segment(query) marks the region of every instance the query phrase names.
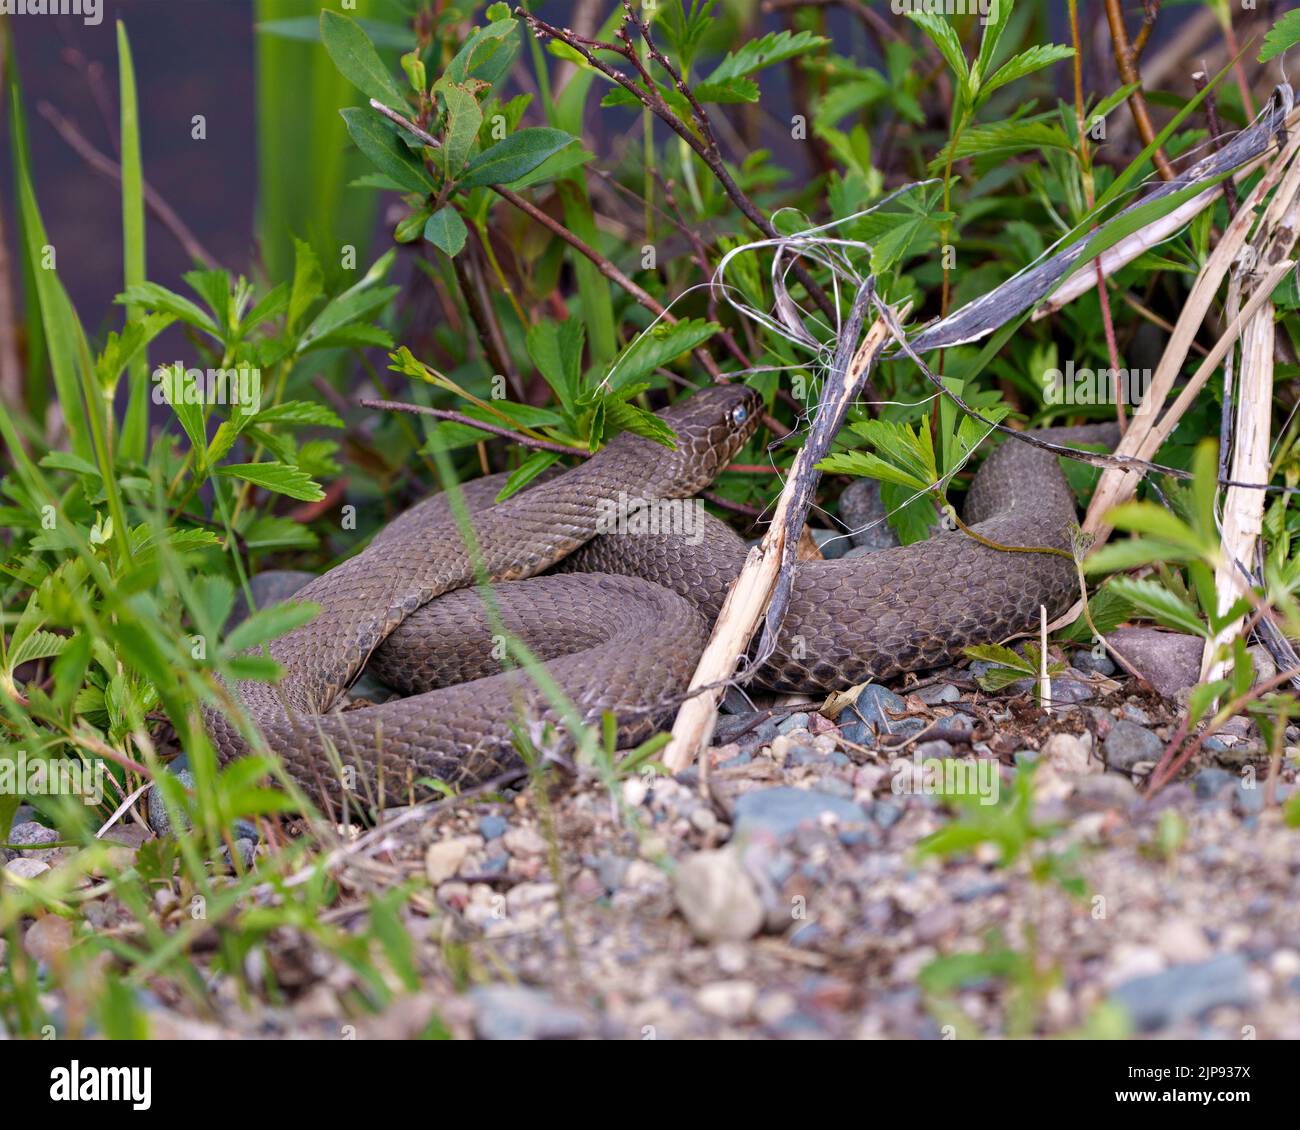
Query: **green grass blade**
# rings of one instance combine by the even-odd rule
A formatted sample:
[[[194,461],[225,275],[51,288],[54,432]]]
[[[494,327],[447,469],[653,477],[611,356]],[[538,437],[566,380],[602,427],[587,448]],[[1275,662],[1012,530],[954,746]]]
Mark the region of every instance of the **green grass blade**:
[[[47,353],[34,272],[27,256],[19,253],[24,303],[26,380],[24,400],[30,417],[36,420],[44,420],[49,397],[46,369]],[[7,98],[12,111],[10,136],[14,191],[17,197],[18,169],[24,166],[30,168],[30,153],[26,125],[27,117],[24,108],[16,58],[7,25],[0,21],[0,37],[4,40]],[[26,248],[26,231],[22,214],[16,214],[16,248]]]
[[[34,287],[46,340],[58,399],[63,412],[70,451],[89,461],[94,455],[87,427],[86,407],[81,397],[77,369],[83,333],[72,304],[57,275],[57,251],[49,244],[36,200],[27,153],[24,146],[16,152],[17,192],[24,239],[23,256],[34,277]],[[11,129],[15,134],[21,129],[20,108],[16,102],[11,102]]]
[[[126,288],[146,282],[145,229],[140,134],[135,76],[131,52],[124,24],[120,20],[116,23],[119,62],[124,284]],[[142,461],[145,452],[150,398],[149,362],[146,350],[131,366],[128,373],[129,396],[121,443],[121,456],[133,462]],[[141,312],[138,306],[128,305],[126,309],[127,320],[138,317]]]

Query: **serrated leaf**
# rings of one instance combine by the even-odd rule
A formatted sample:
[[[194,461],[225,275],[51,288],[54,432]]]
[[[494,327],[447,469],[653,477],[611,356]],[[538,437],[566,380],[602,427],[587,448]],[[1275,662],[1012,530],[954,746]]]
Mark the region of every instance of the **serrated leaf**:
[[[404,94],[380,57],[363,28],[351,18],[326,8],[320,14],[320,36],[327,52],[341,74],[364,94],[394,109],[402,109],[405,105]]]
[[[697,319],[687,319],[672,325],[661,322],[652,329],[638,336],[615,362],[608,377],[608,387],[615,391],[650,374],[659,367],[667,364],[706,341],[721,328],[715,323]]]
[[[59,655],[69,643],[69,637],[42,630],[36,630],[16,647],[11,649],[8,656],[8,669],[10,673],[24,663]]]
[[[307,474],[296,467],[276,462],[263,463],[233,464],[221,466],[215,469],[217,473],[238,478],[273,491],[301,501],[317,501],[324,497],[324,491]]]
[[[828,44],[830,40],[809,31],[790,32],[786,31],[769,33],[745,44],[735,52],[728,53],[710,75],[704,80],[704,84],[719,84],[749,75],[756,71],[773,65]]]
[[[529,328],[526,338],[526,345],[529,355],[566,411],[572,413],[581,387],[582,359],[585,330],[580,319],[568,319],[562,322],[547,319]]]
[[[1284,14],[1281,18],[1265,35],[1259,55],[1259,61],[1265,62],[1281,54],[1300,42],[1300,8]]]
[[[458,187],[465,188],[494,184],[509,185],[534,170],[550,156],[576,140],[570,133],[548,127],[533,127],[517,131],[476,156],[468,165],[463,176],[458,181]]]
[[[1116,577],[1109,584],[1116,595],[1126,600],[1137,609],[1146,613],[1162,625],[1204,638],[1208,635],[1208,631],[1193,605],[1154,580],[1125,577]]]
[[[155,283],[146,283],[127,288],[116,300],[122,304],[144,306],[173,316],[179,320],[202,330],[217,339],[222,341],[222,333],[209,314],[192,301]]]
[[[949,66],[964,92],[969,93],[970,76],[969,69],[959,37],[949,22],[940,15],[914,10],[905,12],[907,18],[919,26],[933,42]]]
[[[262,410],[251,421],[254,425],[319,426],[335,428],[343,428],[343,421],[333,410],[321,404],[307,401],[288,401]]]
[[[998,88],[1033,73],[1058,61],[1074,57],[1074,48],[1050,44],[1035,46],[1013,57],[982,83],[981,94],[986,96]]]
[[[676,448],[676,434],[659,417],[637,406],[611,398],[606,400],[606,421],[608,426],[644,437],[671,449]]]

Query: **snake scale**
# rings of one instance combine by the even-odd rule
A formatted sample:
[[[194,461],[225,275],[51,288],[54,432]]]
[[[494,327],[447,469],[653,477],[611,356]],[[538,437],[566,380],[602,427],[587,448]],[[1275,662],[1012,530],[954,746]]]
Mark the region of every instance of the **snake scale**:
[[[688,499],[707,486],[752,436],[763,405],[756,393],[741,386],[714,386],[658,413],[678,437],[675,450],[629,433],[620,434],[587,461],[494,505],[501,475],[462,487],[479,555],[500,620],[488,612],[465,541],[445,495],[436,495],[394,519],[364,551],[317,578],[294,596],[321,604],[319,616],[268,646],[285,671],[278,684],[240,683],[237,689],[247,713],[292,777],[311,790],[327,789],[351,765],[354,787],[366,794],[406,795],[426,777],[461,786],[485,781],[518,765],[518,729],[537,737],[539,722],[558,719],[538,680],[519,670],[503,670],[499,628],[523,641],[587,722],[610,710],[620,718],[620,745],[635,744],[664,724],[688,682],[728,588],[744,562],[746,546],[727,525],[706,515],[693,537],[667,533],[599,532],[603,499]],[[1073,601],[1077,583],[1073,562],[1052,554],[1000,552],[956,530],[863,557],[798,563],[780,640],[758,679],[775,690],[826,691],[950,662],[968,645],[997,641],[1037,626],[1041,604],[1055,617]],[[965,520],[980,536],[999,545],[1068,548],[1075,501],[1054,455],[1026,444],[1007,441],[985,460],[967,496]],[[357,710],[330,710],[365,666],[407,697]],[[238,729],[219,709],[207,708],[204,719],[223,763],[249,751]],[[1074,440],[1111,438],[1104,427],[1069,431]]]

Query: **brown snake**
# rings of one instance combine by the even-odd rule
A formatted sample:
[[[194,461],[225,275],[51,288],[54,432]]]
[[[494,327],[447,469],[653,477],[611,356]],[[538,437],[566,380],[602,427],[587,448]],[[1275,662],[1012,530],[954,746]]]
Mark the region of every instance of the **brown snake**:
[[[611,499],[688,499],[709,484],[754,432],[762,406],[756,393],[740,386],[716,386],[658,413],[678,435],[675,451],[625,432],[586,462],[493,506],[501,475],[464,486],[479,557],[501,620],[494,622],[475,583],[475,567],[444,495],[436,495],[396,518],[360,553],[306,585],[294,597],[323,606],[316,619],[270,644],[269,652],[285,669],[279,684],[240,683],[246,711],[295,780],[314,791],[344,782],[368,796],[405,797],[425,777],[463,786],[484,781],[519,765],[518,730],[537,738],[539,722],[560,720],[538,681],[522,670],[503,671],[500,627],[530,648],[585,723],[610,710],[620,718],[620,746],[642,740],[669,718],[694,669],[722,600],[744,561],[745,545],[729,527],[707,515],[697,535],[598,531]],[[863,557],[799,563],[777,650],[759,676],[775,689],[823,691],[950,662],[968,645],[1000,640],[1038,625],[1040,604],[1054,617],[1069,606],[1078,588],[1073,562],[1056,554],[1000,552],[959,531]],[[978,535],[1001,546],[1068,548],[1075,501],[1053,454],[1008,441],[987,458],[967,495],[966,521]],[[411,696],[368,708],[330,713],[331,706],[367,665],[380,679]],[[211,707],[204,718],[223,762],[249,751],[237,728]],[[1109,438],[1103,428],[1071,431],[1075,440]],[[561,563],[565,573],[538,576]]]

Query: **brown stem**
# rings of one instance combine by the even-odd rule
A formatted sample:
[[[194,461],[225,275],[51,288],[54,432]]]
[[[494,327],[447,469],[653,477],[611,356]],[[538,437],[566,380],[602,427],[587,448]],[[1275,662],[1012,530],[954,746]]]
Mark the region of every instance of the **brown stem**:
[[[769,220],[737,185],[722,160],[708,117],[676,70],[657,49],[644,24],[632,16],[654,59],[663,65],[679,90],[691,105],[698,135],[677,117],[654,88],[647,90],[625,74],[597,57],[594,51],[606,51],[630,60],[637,53],[619,44],[602,43],[553,26],[519,6],[514,13],[530,25],[535,34],[540,33],[567,45],[581,54],[588,64],[625,89],[683,139],[706,164],[728,196],[741,212],[768,239],[778,239],[779,235]],[[795,261],[793,272],[826,317],[834,321],[838,317],[833,301],[802,264]]]
[[[49,103],[41,102],[37,111],[48,121],[67,144],[95,171],[118,183],[121,183],[121,169],[119,164],[99,151],[84,137],[73,123],[64,117]],[[142,185],[144,202],[151,212],[172,234],[190,257],[210,269],[217,269],[221,265],[206,249],[180,217],[148,183]]]
[[[1115,58],[1124,85],[1138,84],[1128,99],[1134,122],[1145,145],[1152,145],[1156,135],[1141,87],[1141,80],[1133,47],[1129,41],[1119,0],[1104,0],[1111,34]],[[1162,149],[1158,147],[1153,152],[1153,161],[1161,178],[1166,181],[1174,180],[1175,174]]]
[[[1223,125],[1217,110],[1217,103],[1213,91],[1206,94],[1204,103],[1213,151],[1218,152],[1222,148]],[[1223,181],[1223,187],[1225,202],[1230,220],[1236,213],[1239,205],[1234,178],[1230,176]],[[1208,84],[1208,76],[1204,70],[1193,73],[1192,79],[1197,92],[1204,91]]]
[[[583,458],[589,457],[591,453],[587,450],[531,437],[501,426],[490,424],[454,411],[434,408],[410,403],[368,398],[363,398],[358,402],[365,407],[380,410],[395,411],[428,416],[457,423],[495,435],[530,448]]]

